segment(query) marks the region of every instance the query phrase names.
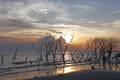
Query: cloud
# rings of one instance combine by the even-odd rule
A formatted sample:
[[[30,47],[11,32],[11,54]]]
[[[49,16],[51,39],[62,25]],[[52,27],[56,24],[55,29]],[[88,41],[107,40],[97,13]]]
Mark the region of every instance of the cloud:
[[[100,25],[102,26],[106,26],[112,24],[110,23],[102,23]]]
[[[107,27],[106,29],[99,28],[99,29],[95,27],[89,27],[78,25],[74,25],[70,24],[72,25],[68,24],[54,24],[56,25],[51,25],[55,27],[55,31],[56,30],[63,32],[61,33],[68,32],[75,34],[73,35],[74,37],[73,41],[77,40],[81,39],[79,40],[88,39],[92,37],[98,37],[99,35],[99,37],[108,35],[110,35],[106,33],[108,33]],[[106,35],[104,35],[105,33]]]
[[[20,20],[20,19],[7,19],[7,18],[0,18],[0,36],[6,36],[7,37],[9,36],[9,37],[16,37],[17,36],[18,38],[21,38],[21,36],[18,35],[18,32],[19,34],[23,34],[23,33],[20,32],[21,30],[29,30],[29,29],[32,29],[35,28],[31,23],[28,22],[28,21],[25,21],[25,20]],[[24,34],[24,35],[26,35]],[[14,35],[13,34],[14,34]]]
[[[120,20],[116,20],[115,21],[114,20],[112,24],[113,26],[114,27],[120,29]]]
[[[12,18],[24,19],[32,22],[37,22],[41,23],[44,22],[51,23],[52,19],[54,22],[58,22],[70,20],[68,18],[69,14],[66,12],[67,6],[64,6],[66,5],[60,2],[51,1],[45,0],[35,0],[37,1],[32,0],[26,1],[25,0],[20,2],[18,1],[19,2],[15,2],[11,3],[15,6],[12,6],[12,9],[8,11],[7,17]]]
[[[0,27],[24,27],[22,28],[28,27],[32,27],[32,24],[30,24],[26,21],[25,20],[13,19],[4,19],[0,18]]]
[[[80,27],[77,25],[73,25],[61,24],[56,24],[51,26],[60,27],[70,27],[68,28],[73,27],[78,27],[76,28]]]
[[[95,23],[95,21],[88,21],[85,23],[91,24]]]
[[[109,12],[109,14],[120,14],[120,10],[116,10],[116,11]]]
[[[76,5],[73,7],[75,7],[85,10],[94,10],[95,8],[93,6],[89,5]]]
[[[30,23],[39,23],[54,24],[59,23],[57,24],[64,23],[78,23],[75,21],[81,21],[81,18],[79,17],[76,18],[75,16],[82,16],[86,14],[88,14],[92,11],[90,10],[94,10],[96,8],[92,5],[85,5],[81,4],[77,5],[71,5],[67,3],[64,3],[64,1],[45,0],[34,0],[36,1],[32,0],[7,0],[2,2],[3,4],[0,5],[0,10],[2,14],[2,12],[5,14],[0,15],[1,16],[5,15],[4,16],[3,18],[14,19],[18,19],[28,21]],[[9,6],[4,6],[7,5]]]
[[[102,13],[100,12],[105,12],[109,10],[107,10],[101,9],[100,5],[97,4],[99,3],[94,3],[90,1],[83,1],[75,0],[77,1],[71,0],[66,1],[64,0],[59,1],[57,0],[0,0],[0,36],[7,36],[21,38],[30,38],[28,39],[40,37],[47,34],[48,33],[57,33],[61,34],[64,31],[70,31],[75,33],[76,34],[84,37],[85,36],[89,37],[91,35],[96,35],[100,34],[104,35],[106,33],[112,33],[113,29],[117,31],[113,33],[117,33],[119,29],[119,20],[115,20],[111,23],[110,21],[106,21],[105,23],[101,23],[101,25],[99,25],[99,21],[103,21],[107,19],[102,17],[106,16]],[[114,14],[119,13],[119,10],[111,13]],[[107,6],[109,5],[103,5],[103,7]],[[107,18],[109,16],[108,14]],[[114,19],[109,19],[112,20]]]
[[[16,43],[20,42],[23,42],[23,40],[13,38],[9,37],[0,37],[0,43],[11,43],[18,42]]]
[[[107,34],[109,34],[109,36],[112,35],[110,36],[115,36],[119,37],[120,33],[120,20],[118,19],[119,20],[115,20],[110,23],[111,22],[107,23],[102,23],[101,25],[104,30],[106,30]]]
[[[103,26],[108,26],[111,30],[111,28],[116,29],[120,30],[118,29],[120,29],[120,20],[118,19],[119,20],[115,20],[110,23],[104,23],[100,24]]]

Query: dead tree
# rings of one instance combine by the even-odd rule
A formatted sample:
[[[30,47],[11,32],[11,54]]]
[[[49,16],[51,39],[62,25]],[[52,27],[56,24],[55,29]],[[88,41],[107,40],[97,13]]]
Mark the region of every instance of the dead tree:
[[[65,45],[64,45],[65,44],[65,39],[61,37],[59,38],[58,44],[59,44],[59,49],[60,49],[60,52],[62,57],[62,61],[65,63],[65,50],[67,50],[65,49]],[[66,48],[68,48],[66,47]]]
[[[113,54],[113,50],[115,50],[116,46],[117,48],[120,42],[119,39],[115,38],[108,38],[107,41],[107,51],[108,53],[107,58],[110,69],[112,68],[111,65],[111,55]]]
[[[116,71],[119,67],[120,70],[119,63],[120,65],[120,53],[116,53],[116,55],[115,53],[111,60],[112,65],[115,65]]]
[[[68,44],[63,37],[60,37],[58,41],[58,45],[59,45],[60,52],[62,59],[62,60],[65,65],[65,57],[67,49],[70,45],[71,42],[73,38],[73,36],[72,36],[71,40]]]
[[[39,45],[37,45],[33,43],[32,44],[33,49],[37,52],[38,56],[39,55],[36,61],[35,61],[38,65],[38,69],[41,62],[43,62],[43,57],[42,50],[43,52],[42,48],[43,50],[42,45],[40,42]]]
[[[51,48],[52,55],[53,57],[53,61],[55,65],[56,62],[56,57],[58,45],[58,40],[55,40],[53,46]]]
[[[97,41],[99,49],[98,48],[99,54],[99,60],[102,60],[102,64],[104,69],[106,69],[106,60],[107,58],[105,53],[106,51],[106,41],[108,41],[104,38],[97,38]]]
[[[53,36],[49,35],[48,37],[47,35],[44,39],[44,41],[42,41],[42,43],[45,49],[45,55],[46,61],[48,64],[49,60],[49,57],[47,57],[51,54],[49,53],[52,53],[52,49],[54,45],[55,38]]]
[[[51,35],[47,35],[49,36],[46,36],[38,40],[39,43],[41,44],[45,54],[45,58],[47,63],[49,62],[49,55],[52,54],[54,45],[55,43],[55,38]]]
[[[2,54],[0,55],[1,59],[1,64],[5,63],[4,62],[4,60],[5,54]]]
[[[87,40],[84,48],[86,49],[84,50],[87,54],[85,60],[85,64],[88,63],[89,63],[90,67],[92,63],[93,64],[96,64],[97,58],[97,53],[96,40],[92,39],[88,39],[90,40]]]
[[[25,61],[25,67],[27,64],[28,56],[27,58],[26,56]]]
[[[95,38],[93,39],[88,41],[89,45],[89,49],[91,54],[92,54],[91,57],[90,57],[87,59],[93,63],[93,64],[97,64],[98,62],[99,66],[100,69],[100,67],[101,61],[104,69],[105,69],[106,59],[106,47],[107,39],[105,38]]]
[[[74,45],[76,46],[71,45],[70,48],[71,61],[72,61],[76,64],[79,60],[78,52],[79,48],[79,46]]]
[[[21,46],[20,44],[20,46],[16,48],[15,52],[12,57],[12,64],[15,62],[17,53],[19,49]]]

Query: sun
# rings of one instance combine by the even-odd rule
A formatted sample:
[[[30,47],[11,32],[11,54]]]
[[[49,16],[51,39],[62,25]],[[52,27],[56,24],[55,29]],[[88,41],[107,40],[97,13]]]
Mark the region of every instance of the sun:
[[[62,36],[65,40],[67,42],[65,43],[70,43],[72,40],[72,35],[71,34],[66,32],[67,33],[63,33]]]

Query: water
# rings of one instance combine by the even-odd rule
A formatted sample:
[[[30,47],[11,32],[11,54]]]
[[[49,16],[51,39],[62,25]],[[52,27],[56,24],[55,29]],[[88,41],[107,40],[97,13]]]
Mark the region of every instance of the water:
[[[12,60],[12,56],[13,56],[12,54],[8,54],[5,56],[3,65],[0,65],[0,80],[18,80],[28,78],[34,78],[36,76],[46,76],[50,75],[63,74],[76,71],[80,70],[84,70],[89,69],[92,67],[88,65],[82,65],[81,63],[77,64],[74,64],[70,63],[72,64],[57,65],[58,66],[52,65],[47,65],[43,63],[46,63],[45,56],[43,62],[41,62],[39,67],[38,68],[37,63],[34,62],[39,56],[38,57],[37,53],[31,54],[33,53],[25,54],[19,53],[16,55],[16,59],[15,62],[24,62],[26,57],[28,57],[27,62],[31,62],[29,61],[33,62],[31,65],[31,63],[24,64],[26,63],[16,64],[11,64]],[[68,52],[65,56],[65,60],[67,61],[71,60],[71,57]],[[49,61],[52,61],[52,56],[49,56]],[[57,56],[58,61],[60,57],[57,54]]]
[[[73,64],[57,65],[58,66],[52,65],[44,65],[42,64],[46,63],[45,56],[43,62],[39,64],[41,64],[38,69],[37,63],[33,62],[39,57],[37,54],[18,54],[17,53],[15,62],[24,62],[26,57],[28,57],[27,62],[33,61],[32,62],[34,63],[30,64],[32,63],[28,63],[25,65],[24,63],[20,64],[12,64],[12,59],[13,55],[11,54],[7,54],[7,56],[6,54],[4,58],[4,62],[1,66],[0,64],[0,79],[5,80],[17,80],[27,78],[32,78],[36,76],[45,76],[59,74],[63,73],[67,73],[79,70],[81,70],[85,69],[85,67],[79,66],[72,66]],[[70,58],[70,55],[66,54],[65,59],[66,60],[70,60],[71,56]],[[52,56],[49,56],[49,60],[52,61]],[[59,58],[58,56],[57,60]]]

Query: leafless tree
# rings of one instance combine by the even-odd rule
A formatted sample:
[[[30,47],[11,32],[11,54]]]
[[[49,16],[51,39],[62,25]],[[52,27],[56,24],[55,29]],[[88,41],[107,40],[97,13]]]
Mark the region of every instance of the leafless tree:
[[[65,46],[66,43],[64,38],[60,37],[58,40],[59,47],[62,58],[62,60],[65,64],[65,52],[67,48],[67,45]]]
[[[38,40],[39,46],[40,44],[42,49],[45,54],[45,58],[47,63],[49,62],[49,55],[53,53],[53,50],[55,46],[54,47],[55,43],[55,38],[51,35],[47,35],[49,36],[46,36]]]
[[[5,54],[2,54],[0,55],[1,59],[1,64],[3,64],[4,60]]]
[[[118,45],[120,41],[118,40],[120,39],[114,38],[95,38],[93,39],[88,41],[87,44],[88,44],[87,47],[88,45],[91,49],[91,53],[92,55],[91,59],[87,58],[90,60],[92,59],[92,63],[96,64],[99,63],[99,68],[102,61],[102,65],[105,70],[106,66],[107,61],[108,63],[110,68],[112,68],[111,65],[111,58],[112,56],[111,55],[113,54],[113,50],[114,52],[117,47],[118,49]],[[89,45],[90,43],[90,47]]]
[[[85,64],[87,64],[91,65],[92,63],[92,61],[94,53],[93,52],[94,50],[93,45],[94,47],[93,43],[93,39],[88,39],[90,40],[87,40],[84,47],[84,51],[86,52],[86,56],[84,62],[85,60]]]
[[[53,61],[55,65],[56,59],[57,52],[58,44],[58,40],[59,39],[55,40],[53,46],[51,50],[53,58]]]
[[[120,40],[117,38],[108,38],[107,41],[107,49],[108,55],[107,56],[108,62],[110,69],[112,68],[111,65],[111,54],[112,56],[114,49],[115,51],[116,46],[117,48],[120,42]]]
[[[77,60],[75,60],[79,63],[85,61],[85,57],[86,51],[87,50],[85,46],[81,43],[81,44],[78,45],[76,51],[77,54],[76,57]]]
[[[33,48],[37,53],[39,55],[36,61],[35,61],[38,65],[38,69],[41,62],[43,62],[43,51],[42,44],[40,43],[32,43],[32,46]],[[37,45],[38,44],[40,45]]]
[[[42,43],[45,49],[45,56],[47,64],[49,61],[49,57],[47,57],[51,54],[49,53],[52,53],[52,50],[54,46],[55,38],[51,35],[44,37],[44,41],[42,41]]]
[[[65,64],[65,57],[67,50],[67,49],[70,45],[71,42],[73,38],[73,36],[70,37],[72,37],[70,42],[68,44],[62,36],[58,39],[58,43],[61,55],[63,63]]]
[[[25,61],[25,67],[27,64],[28,56],[27,58],[26,56]]]
[[[15,50],[15,52],[12,57],[12,63],[14,63],[16,59],[17,51],[18,53],[19,47],[20,49],[22,45],[18,46]]]

